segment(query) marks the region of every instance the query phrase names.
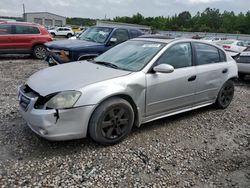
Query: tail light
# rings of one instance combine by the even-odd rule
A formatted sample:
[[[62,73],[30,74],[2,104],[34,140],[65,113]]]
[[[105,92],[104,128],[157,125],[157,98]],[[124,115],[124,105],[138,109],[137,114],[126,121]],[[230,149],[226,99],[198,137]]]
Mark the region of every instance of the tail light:
[[[226,49],[230,49],[232,47],[228,45],[223,45],[223,48]]]

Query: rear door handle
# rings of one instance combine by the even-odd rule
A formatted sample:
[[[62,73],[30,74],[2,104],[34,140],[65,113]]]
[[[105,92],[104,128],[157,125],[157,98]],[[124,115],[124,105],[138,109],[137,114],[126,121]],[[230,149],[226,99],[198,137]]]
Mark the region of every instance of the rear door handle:
[[[189,83],[190,81],[194,81],[196,79],[196,75],[194,75],[188,78]]]
[[[224,74],[228,72],[228,71],[227,67],[226,69],[222,70],[223,75]]]

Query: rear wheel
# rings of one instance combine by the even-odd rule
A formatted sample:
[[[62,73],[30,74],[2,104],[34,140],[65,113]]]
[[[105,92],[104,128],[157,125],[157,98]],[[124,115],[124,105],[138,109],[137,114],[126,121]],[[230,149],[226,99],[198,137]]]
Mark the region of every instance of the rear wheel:
[[[245,76],[244,74],[240,73],[238,74],[239,78],[239,79],[244,80]]]
[[[73,34],[69,33],[67,34],[67,38],[69,38],[73,36],[71,35]]]
[[[222,86],[222,87],[218,95],[216,102],[217,107],[218,107],[222,109],[224,109],[228,107],[232,100],[234,95],[234,86],[233,81],[229,80]]]
[[[129,133],[131,131],[134,121],[134,114],[133,109],[130,104],[126,100],[119,98],[111,98],[104,102],[96,109],[91,118],[89,125],[89,133],[91,138],[98,143],[104,145],[111,145],[119,142],[125,138]]]
[[[46,49],[44,45],[36,45],[33,49],[33,54],[34,58],[39,59],[44,59],[46,56]]]

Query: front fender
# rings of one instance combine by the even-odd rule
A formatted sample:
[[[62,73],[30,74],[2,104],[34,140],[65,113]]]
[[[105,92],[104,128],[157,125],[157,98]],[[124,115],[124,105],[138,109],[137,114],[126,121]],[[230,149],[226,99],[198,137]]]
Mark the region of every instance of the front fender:
[[[140,109],[140,114],[144,114],[145,110],[145,97],[146,93],[145,74],[141,72],[136,72],[138,73],[133,73],[128,75],[112,79],[96,83],[85,87],[81,90],[82,94],[82,95],[75,105],[76,106],[95,105],[97,106],[104,101],[111,97],[120,95],[124,95],[130,97],[133,101],[137,108],[138,109]]]

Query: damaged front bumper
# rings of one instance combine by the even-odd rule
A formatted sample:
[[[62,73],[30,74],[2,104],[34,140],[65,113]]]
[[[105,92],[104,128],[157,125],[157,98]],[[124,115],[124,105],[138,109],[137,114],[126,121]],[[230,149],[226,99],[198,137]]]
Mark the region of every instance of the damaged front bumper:
[[[50,110],[44,109],[35,109],[34,107],[37,97],[32,96],[22,92],[19,88],[19,110],[22,116],[28,124],[32,131],[44,138],[50,140],[68,140],[82,138],[86,137],[87,133],[89,119],[95,107],[94,105],[80,107],[68,109],[59,110],[51,109]]]
[[[70,62],[70,58],[67,56],[63,50],[59,51],[61,50],[53,51],[49,49],[47,49],[47,54],[45,60],[47,62],[49,66],[53,66],[66,63]]]

